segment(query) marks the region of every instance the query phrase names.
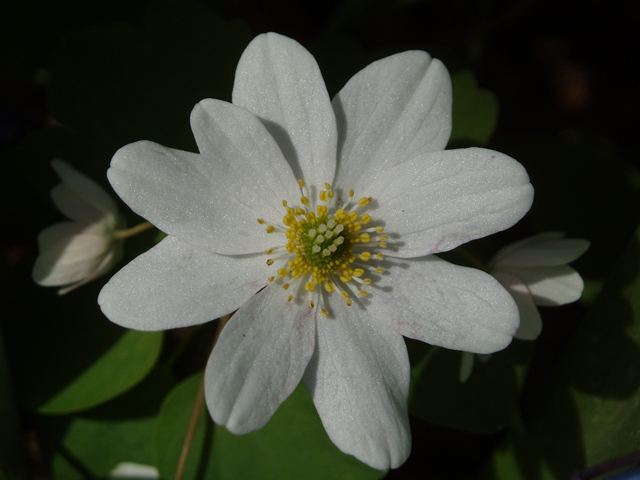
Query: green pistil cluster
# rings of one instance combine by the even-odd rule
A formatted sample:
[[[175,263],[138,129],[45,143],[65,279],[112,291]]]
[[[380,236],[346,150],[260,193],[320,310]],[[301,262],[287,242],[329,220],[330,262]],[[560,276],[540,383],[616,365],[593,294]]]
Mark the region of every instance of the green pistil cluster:
[[[326,217],[320,220],[314,225],[308,224],[304,226],[304,231],[301,237],[301,245],[308,264],[312,266],[316,266],[320,269],[331,269],[332,266],[341,263],[345,256],[345,252],[349,251],[350,242],[344,230],[344,225],[335,221],[334,219],[327,220]]]

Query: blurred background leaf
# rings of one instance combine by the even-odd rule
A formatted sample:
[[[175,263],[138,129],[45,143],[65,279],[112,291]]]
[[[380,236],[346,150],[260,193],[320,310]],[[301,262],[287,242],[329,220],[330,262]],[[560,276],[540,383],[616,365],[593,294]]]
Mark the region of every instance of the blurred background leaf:
[[[354,458],[339,451],[328,438],[306,388],[301,384],[281,406],[266,426],[259,431],[239,436],[230,433],[224,427],[214,426],[204,406],[200,416],[184,474],[183,479],[188,480],[208,478],[225,479],[275,479],[294,478],[317,479],[380,479],[386,474],[366,466]],[[161,478],[173,478],[198,389],[202,379],[202,374],[196,374],[178,385],[166,399],[163,405],[155,438],[155,446]]]
[[[525,422],[525,435],[509,435],[502,447],[495,453],[490,466],[481,478],[538,480],[539,479],[568,479],[573,470],[585,468],[626,453],[636,451],[640,443],[640,320],[640,229],[638,229],[583,324],[578,328],[558,364],[537,392],[531,392],[523,411]]]

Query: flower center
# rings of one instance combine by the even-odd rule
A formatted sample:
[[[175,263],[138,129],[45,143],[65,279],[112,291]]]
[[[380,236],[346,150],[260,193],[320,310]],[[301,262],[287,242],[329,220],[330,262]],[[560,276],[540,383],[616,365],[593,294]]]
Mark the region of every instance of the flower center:
[[[272,265],[280,258],[287,259],[286,265],[277,270],[277,275],[269,278],[270,282],[277,281],[282,282],[282,289],[297,292],[297,287],[303,284],[309,297],[308,306],[313,309],[322,297],[316,287],[322,286],[328,295],[337,292],[350,307],[352,303],[350,296],[354,288],[360,296],[367,296],[365,288],[372,284],[372,278],[362,278],[367,272],[381,274],[385,271],[381,268],[373,268],[365,263],[372,259],[384,260],[384,255],[380,253],[373,255],[367,248],[386,248],[387,235],[376,235],[385,231],[381,226],[365,228],[373,219],[368,213],[360,214],[371,202],[372,198],[363,197],[355,203],[353,199],[354,191],[350,189],[348,198],[340,207],[334,192],[329,184],[325,182],[325,189],[319,192],[319,203],[314,213],[309,206],[308,191],[303,181],[298,180],[303,195],[300,198],[301,207],[291,207],[285,199],[282,203],[286,211],[281,226],[268,225],[266,229],[267,233],[285,233],[286,241],[285,246],[266,249],[265,254],[270,255],[284,248],[287,252],[267,260],[267,264]],[[295,296],[290,293],[285,299],[290,302]],[[323,307],[320,312],[326,317],[329,312]],[[258,218],[258,223],[265,224],[264,220]]]

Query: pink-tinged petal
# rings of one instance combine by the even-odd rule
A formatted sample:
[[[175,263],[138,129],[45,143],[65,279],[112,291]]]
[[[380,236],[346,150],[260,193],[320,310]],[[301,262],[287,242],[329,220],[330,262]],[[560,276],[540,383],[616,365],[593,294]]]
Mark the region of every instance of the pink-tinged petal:
[[[113,157],[107,176],[115,190],[132,209],[162,230],[192,245],[217,253],[235,255],[261,252],[274,244],[273,239],[258,222],[259,218],[280,225],[284,212],[282,201],[286,195],[300,195],[290,170],[276,144],[258,119],[242,108],[221,101],[207,100],[195,106],[192,116],[192,123],[199,143],[205,154],[196,154],[167,148],[151,142],[137,142],[120,149]]]
[[[451,132],[451,113],[452,97],[450,76],[443,64],[422,51],[409,51],[385,58],[371,64],[354,76],[332,101],[336,114],[339,136],[337,185],[347,191],[353,187],[359,196],[375,180],[386,176],[393,167],[419,155],[444,150]]]
[[[267,288],[253,297],[235,314],[224,328],[207,365],[205,376],[205,393],[209,412],[216,423],[224,425],[233,433],[243,434],[260,429],[266,424],[280,405],[293,391],[299,383],[313,353],[314,348],[316,311],[308,308],[306,304],[287,302],[285,292],[274,284],[270,284]]]
[[[517,276],[525,283],[529,290],[536,305],[545,306],[555,306],[562,305],[576,301],[581,297],[584,287],[584,283],[580,275],[571,267],[564,265],[560,266],[535,268],[500,269],[503,271]]]
[[[518,309],[512,297],[492,276],[479,270],[454,265],[433,256],[414,259],[389,259],[382,262],[382,266],[388,267],[373,286],[367,311],[377,319],[404,336],[447,348],[478,353],[491,353],[505,348],[511,341],[517,330],[519,321]]]
[[[63,286],[82,281],[96,272],[102,264],[104,259],[114,247],[114,241],[110,232],[100,225],[90,225],[71,222],[62,222],[48,227],[39,234],[38,239],[40,253],[35,263],[32,275],[35,282],[43,286]]]
[[[233,103],[247,109],[260,118],[279,145],[297,177],[302,179],[310,186],[323,186],[325,182],[332,183],[335,174],[337,135],[335,118],[328,94],[318,66],[312,55],[303,47],[292,39],[273,33],[256,36],[245,50],[237,67],[233,93]],[[315,199],[318,192],[312,190],[310,199]]]
[[[342,299],[336,298],[331,304],[330,318],[319,318],[317,324],[317,341],[315,351],[304,378],[326,431],[333,442],[344,452],[375,468],[382,470],[399,467],[410,454],[411,440],[407,411],[407,400],[409,385],[409,362],[405,345],[401,336],[383,325],[356,301],[348,308]]]
[[[565,265],[575,260],[585,253],[591,243],[583,239],[564,239],[564,234],[552,232],[537,235],[508,246],[498,252],[490,264],[498,268],[523,267],[547,267]]]
[[[540,334],[542,330],[542,321],[540,315],[529,290],[522,280],[516,276],[501,271],[497,271],[492,274],[507,290],[514,299],[519,310],[520,318],[520,325],[515,337],[521,340],[535,340]]]
[[[73,220],[86,223],[93,223],[107,219],[115,227],[117,215],[117,207],[112,198],[95,182],[62,160],[54,159],[51,165],[63,182],[51,191],[52,198],[57,208],[68,217]]]
[[[229,256],[217,255],[191,246],[173,237],[169,236],[150,250],[136,258],[114,275],[101,291],[98,300],[104,314],[113,322],[128,328],[149,331],[154,331],[200,324],[217,318],[235,310],[267,283],[270,270],[265,261],[265,255]]]
[[[533,190],[526,171],[518,162],[501,153],[485,149],[470,148],[439,152],[414,158],[393,169],[385,178],[374,182],[363,196],[373,196],[371,216],[380,220],[390,238],[388,254],[400,257],[417,257],[450,250],[468,241],[486,236],[510,227],[522,218],[530,208],[533,200]]]

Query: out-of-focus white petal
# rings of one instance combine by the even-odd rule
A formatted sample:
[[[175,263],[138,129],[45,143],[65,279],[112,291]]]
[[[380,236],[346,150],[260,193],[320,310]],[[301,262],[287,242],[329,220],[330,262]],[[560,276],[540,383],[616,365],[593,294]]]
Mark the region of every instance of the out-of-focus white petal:
[[[124,241],[116,241],[112,247],[95,270],[95,271],[77,283],[60,289],[58,291],[58,295],[64,295],[93,280],[103,275],[109,271],[122,259],[124,252]]]
[[[373,196],[375,217],[383,220],[385,231],[390,236],[389,255],[401,257],[416,257],[446,251],[466,242],[506,229],[520,220],[529,209],[533,200],[533,190],[525,169],[516,161],[501,153],[485,149],[471,148],[439,152],[414,158],[396,167],[383,179],[379,179],[366,191],[365,196]],[[394,242],[395,234],[401,235],[398,240]]]
[[[520,318],[520,325],[515,337],[521,340],[535,340],[540,334],[542,330],[542,321],[540,315],[532,297],[531,293],[521,279],[511,274],[500,271],[497,271],[492,274],[508,291],[514,299],[519,310]]]
[[[62,286],[78,282],[90,276],[98,269],[113,246],[114,241],[110,233],[102,225],[91,225],[69,222],[62,222],[47,228],[39,234],[38,239],[40,254],[35,263],[32,275],[35,282],[43,286]]]
[[[503,349],[510,343],[518,328],[518,309],[513,299],[493,277],[479,270],[454,265],[433,256],[414,259],[394,259],[383,262],[388,267],[378,281],[373,283],[370,305],[366,308],[369,314],[404,336],[447,348],[478,353],[490,353]]]
[[[466,382],[470,376],[473,370],[475,354],[470,352],[462,352],[461,363],[459,375],[459,381],[462,383]]]
[[[353,455],[364,463],[381,470],[399,467],[409,455],[411,440],[406,406],[409,386],[409,362],[405,345],[401,336],[385,327],[369,314],[357,301],[349,308],[340,298],[329,306],[332,310],[330,318],[318,318],[316,348],[304,378],[326,431],[331,439],[343,452]]]
[[[131,462],[121,462],[109,473],[109,479],[113,479],[113,480],[125,478],[144,479],[158,479],[160,478],[158,470],[153,466],[138,464]]]
[[[191,246],[173,237],[169,236],[150,250],[136,258],[114,275],[101,291],[98,300],[104,314],[113,322],[128,328],[151,331],[201,324],[231,312],[239,307],[251,296],[267,283],[269,272],[264,255],[228,256],[213,254]]]
[[[339,136],[339,165],[336,184],[347,191],[352,187],[359,195],[376,179],[385,175],[395,166],[409,159],[426,153],[444,150],[451,132],[451,113],[452,97],[450,76],[443,64],[422,51],[407,51],[372,63],[353,77],[333,100],[333,108],[336,113]]]
[[[52,166],[63,182],[52,190],[51,194],[56,207],[69,218],[80,222],[91,223],[100,221],[109,216],[114,224],[117,216],[117,207],[112,198],[95,182],[83,174],[79,172],[66,162],[55,158],[52,162]]]
[[[577,259],[589,248],[590,242],[583,239],[563,239],[564,233],[550,232],[534,236],[506,247],[497,253],[490,265],[497,268],[520,267],[545,267],[565,265]]]
[[[547,306],[553,306],[562,305],[576,301],[581,297],[584,286],[584,282],[578,273],[571,267],[565,265],[551,267],[506,269],[501,270],[517,276],[525,283],[532,295],[534,301],[536,305]]]
[[[293,391],[300,381],[314,350],[316,311],[295,302],[287,302],[284,291],[271,283],[266,289],[253,297],[235,314],[224,328],[209,360],[205,375],[205,393],[209,412],[216,423],[227,426],[232,433],[243,434],[262,428],[280,405]]]
[[[107,174],[112,186],[121,198],[137,213],[151,222],[161,230],[186,242],[216,253],[231,254],[244,254],[264,251],[265,247],[272,244],[264,226],[257,222],[258,217],[280,223],[283,213],[275,211],[276,196],[270,204],[257,194],[248,194],[243,185],[258,185],[271,176],[258,177],[259,169],[247,171],[243,179],[224,162],[197,154],[166,148],[155,143],[143,141],[128,145],[120,149],[114,156]],[[233,107],[243,115],[250,116],[249,112]],[[263,194],[267,187],[260,189]],[[226,145],[231,150],[233,145]]]
[[[301,178],[309,185],[322,186],[326,182],[332,183],[335,176],[337,135],[335,116],[318,66],[312,55],[303,47],[292,39],[273,33],[256,36],[245,50],[237,67],[233,91],[233,103],[243,107],[260,117],[288,160],[297,178]],[[316,199],[317,192],[312,192],[310,198]]]

